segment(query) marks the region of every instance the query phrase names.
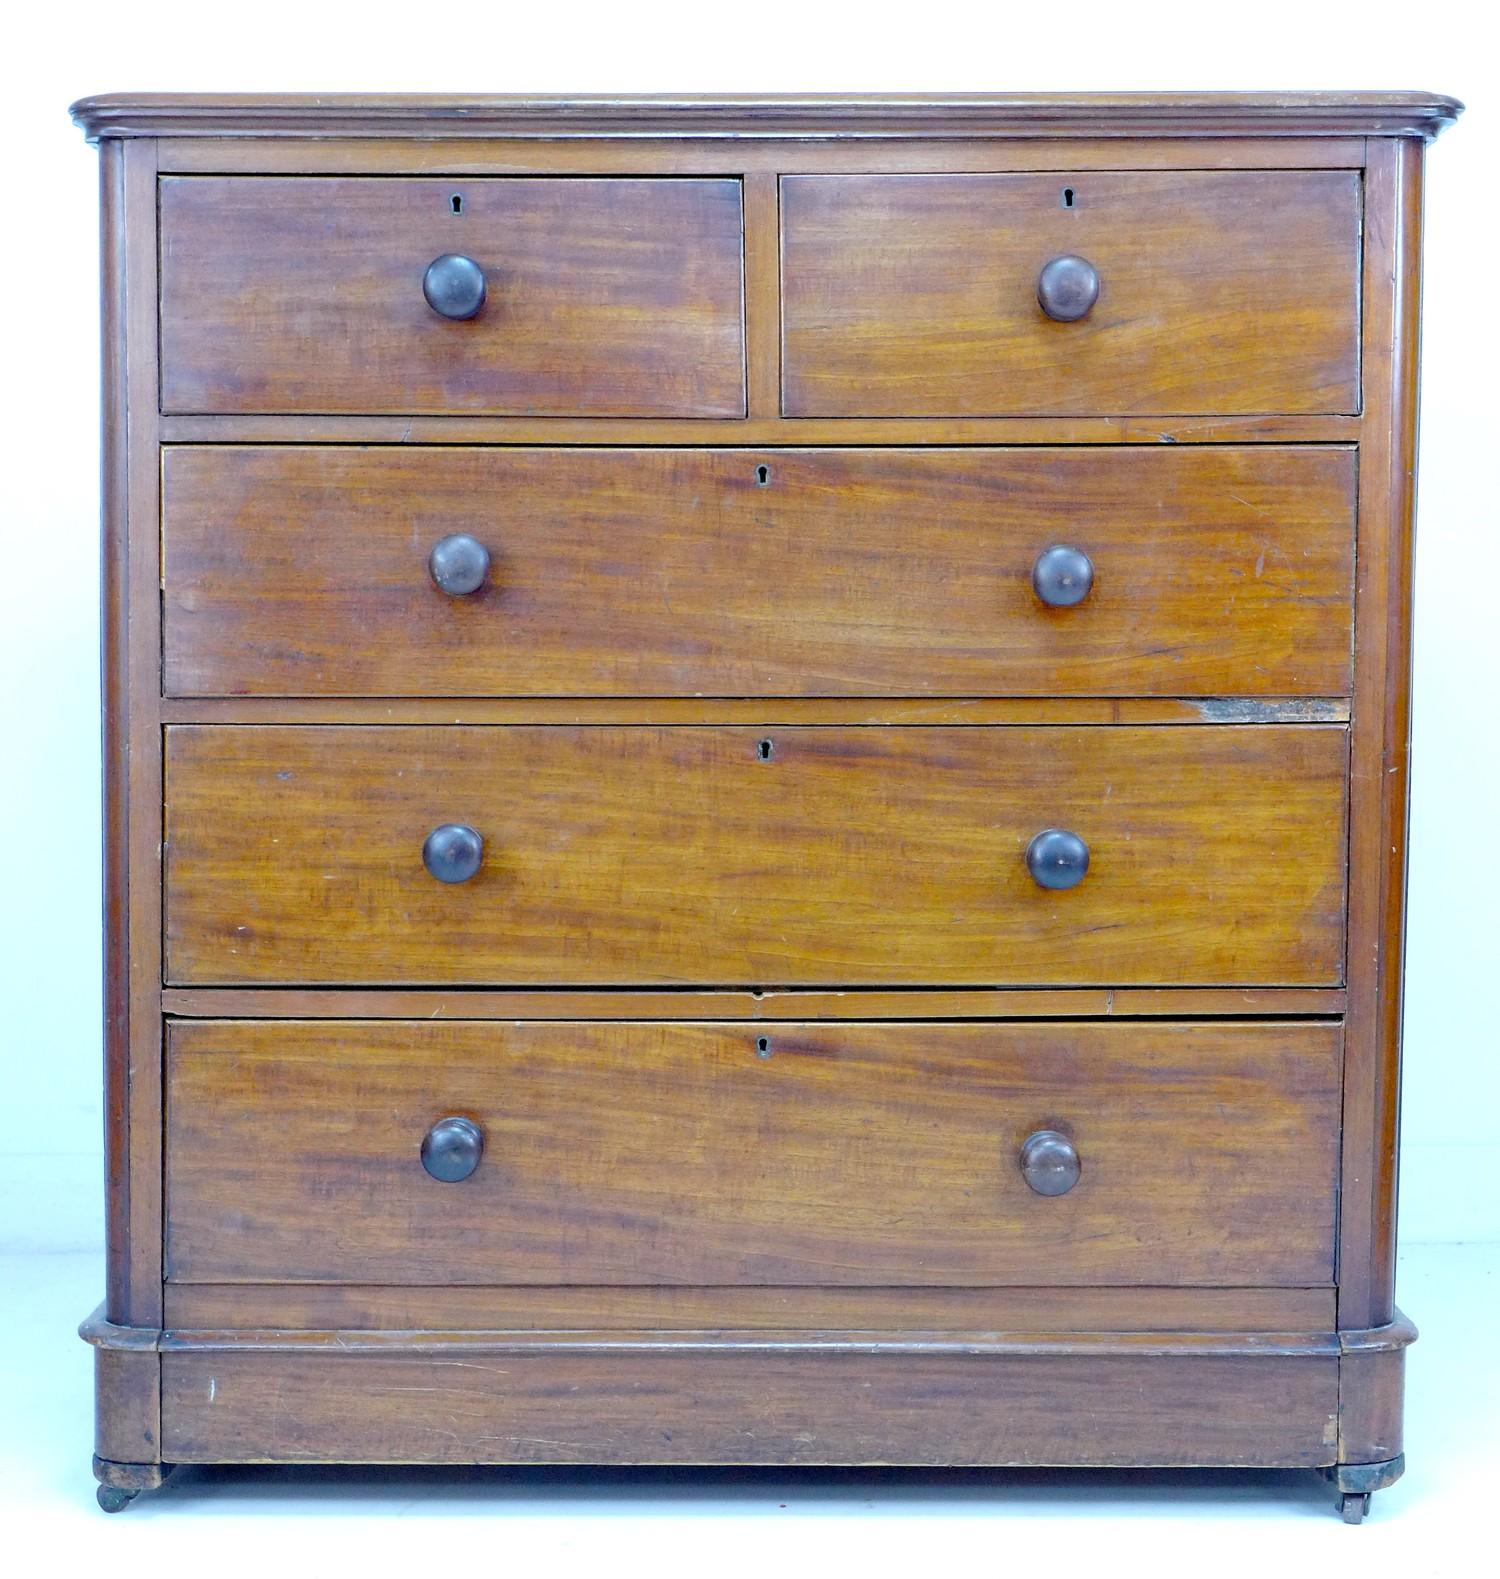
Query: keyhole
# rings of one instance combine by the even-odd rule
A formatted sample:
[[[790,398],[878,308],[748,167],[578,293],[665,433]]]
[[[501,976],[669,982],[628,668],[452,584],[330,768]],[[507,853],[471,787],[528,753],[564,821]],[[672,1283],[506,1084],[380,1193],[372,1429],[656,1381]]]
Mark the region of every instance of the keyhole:
[[[1062,205],[1064,208],[1071,209],[1075,206],[1075,190],[1071,187],[1065,187],[1062,192]]]
[[[762,761],[771,761],[774,751],[774,743],[768,738],[760,740],[757,747],[758,758]]]
[[[758,1036],[756,1043],[756,1052],[758,1057],[763,1058],[769,1058],[771,1055],[771,1046],[770,1039],[766,1036]]]
[[[755,478],[757,486],[764,487],[769,485],[771,476],[770,467],[765,464],[761,464],[756,467]]]
[[[453,194],[451,198],[451,210],[454,215],[461,215],[463,212],[463,206],[464,200],[461,194]]]

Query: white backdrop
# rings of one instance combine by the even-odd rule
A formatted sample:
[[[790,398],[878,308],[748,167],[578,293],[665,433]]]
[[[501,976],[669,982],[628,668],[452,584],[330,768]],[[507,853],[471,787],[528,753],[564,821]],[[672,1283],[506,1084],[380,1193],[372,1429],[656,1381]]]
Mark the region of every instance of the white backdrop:
[[[4,570],[0,577],[0,823],[7,845],[0,862],[0,1249],[89,1249],[101,1241],[97,651],[98,381],[96,156],[64,114],[70,100],[95,91],[966,91],[1415,87],[1459,95],[1471,110],[1430,152],[1421,464],[1402,1226],[1407,1241],[1500,1239],[1500,1055],[1489,994],[1496,986],[1497,813],[1500,541],[1495,482],[1495,129],[1496,51],[1473,36],[1480,8],[1464,0],[1329,7],[1269,0],[1239,13],[1173,0],[1140,9],[1075,0],[1055,10],[929,0],[918,8],[762,0],[745,7],[582,0],[547,8],[262,0],[247,11],[146,0],[134,5],[57,4],[29,41],[7,24],[5,211],[12,221],[0,257],[0,302],[4,302]]]

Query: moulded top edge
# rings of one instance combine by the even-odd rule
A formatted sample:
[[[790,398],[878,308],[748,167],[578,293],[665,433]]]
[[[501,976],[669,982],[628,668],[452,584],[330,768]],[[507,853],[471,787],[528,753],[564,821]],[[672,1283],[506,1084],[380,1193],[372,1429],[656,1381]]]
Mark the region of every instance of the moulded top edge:
[[[1464,109],[1455,98],[1418,91],[1385,92],[1044,94],[728,96],[319,95],[223,95],[111,94],[79,99],[69,112],[88,137],[245,136],[320,137],[758,137],[991,136],[1015,137],[1434,136]]]

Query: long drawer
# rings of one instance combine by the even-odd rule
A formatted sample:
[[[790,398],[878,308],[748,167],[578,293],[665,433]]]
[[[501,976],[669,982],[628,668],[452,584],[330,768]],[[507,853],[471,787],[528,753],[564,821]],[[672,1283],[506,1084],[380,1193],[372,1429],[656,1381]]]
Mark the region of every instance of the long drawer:
[[[1319,1285],[1332,1279],[1341,1031],[1330,1023],[777,1024],[200,1021],[170,1025],[167,1070],[167,1267],[171,1280],[430,1284]],[[1035,1171],[1037,1135],[1072,1159],[1065,1173]],[[457,1121],[468,1126],[464,1150],[434,1151]]]
[[[1360,176],[1354,171],[1199,171],[933,175],[785,176],[782,181],[785,412],[794,417],[1175,414],[1346,413],[1359,411]],[[1043,306],[1049,264],[1072,259],[1073,287],[1054,294],[1053,309],[1079,316],[1054,319]],[[1090,272],[1093,296],[1079,284]]]
[[[173,177],[160,182],[162,410],[175,413],[480,413],[538,415],[735,417],[745,415],[741,188],[735,179]],[[444,264],[484,291],[468,317],[446,317],[428,295],[433,267]],[[471,305],[433,291],[451,311]]]
[[[1338,984],[1343,971],[1346,731],[1342,726],[998,727],[177,727],[166,732],[166,911],[167,980],[181,984],[1030,984]]]
[[[1351,449],[1275,446],[769,451],[187,446],[166,449],[163,460],[164,660],[168,695],[338,696],[1344,695],[1350,687],[1355,459]],[[1080,562],[1090,584],[1046,579]]]

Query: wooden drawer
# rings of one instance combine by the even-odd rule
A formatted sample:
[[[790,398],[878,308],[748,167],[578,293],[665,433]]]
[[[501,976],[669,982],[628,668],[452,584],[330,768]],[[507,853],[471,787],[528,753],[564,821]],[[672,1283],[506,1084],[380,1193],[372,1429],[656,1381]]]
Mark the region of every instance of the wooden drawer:
[[[1338,984],[1343,972],[1346,730],[1341,726],[1007,727],[243,727],[176,725],[166,738],[166,935],[168,979],[174,983],[927,985]],[[1034,836],[1050,827],[1074,831],[1090,849],[1088,875],[1066,892],[1038,887],[1024,858]],[[423,847],[431,829],[465,824],[484,838],[483,863],[469,882],[438,882],[424,870]]]
[[[728,179],[492,179],[173,177],[160,182],[162,405],[168,413],[480,413],[540,415],[739,416],[745,414],[740,182]],[[488,293],[479,315],[459,322],[440,316],[424,298],[424,273],[437,257],[458,253],[481,265]]]
[[[167,1263],[172,1280],[470,1284],[1325,1284],[1331,1280],[1341,1052],[1337,1026],[1311,1023],[781,1024],[202,1021],[171,1024],[167,1076]],[[437,1122],[456,1115],[478,1127],[483,1155],[467,1179],[442,1184],[423,1171],[422,1139]],[[1065,1134],[1079,1161],[1078,1181],[1064,1195],[1035,1194],[1018,1165],[1027,1137],[1047,1128]]]
[[[1352,449],[1271,446],[797,451],[246,447],[171,447],[164,453],[165,681],[169,695],[839,696],[844,695],[1340,695],[1350,688],[1355,463]],[[1061,541],[1086,553],[1095,568],[1092,591],[1073,607],[1047,607],[1032,585],[1038,556]],[[468,534],[489,553],[489,575],[476,592],[447,596],[428,573],[433,545],[452,534]]]
[[[785,412],[793,417],[1150,414],[1350,413],[1359,410],[1360,181],[1357,171],[1094,172],[985,175],[785,176],[782,181]],[[1053,321],[1038,305],[1038,277],[1050,259],[1080,255],[1096,268],[1098,302],[1078,322]]]

